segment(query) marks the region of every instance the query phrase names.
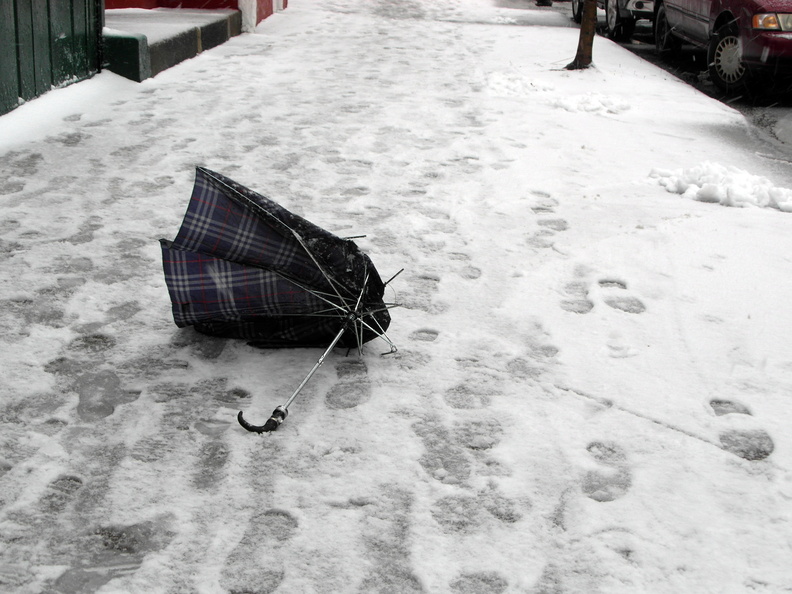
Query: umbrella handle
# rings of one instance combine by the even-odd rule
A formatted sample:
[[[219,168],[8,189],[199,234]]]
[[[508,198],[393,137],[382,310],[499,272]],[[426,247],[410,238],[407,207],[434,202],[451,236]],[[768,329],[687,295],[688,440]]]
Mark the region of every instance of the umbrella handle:
[[[259,433],[275,431],[286,418],[288,415],[288,410],[282,406],[278,406],[273,412],[271,416],[264,425],[260,426],[254,425],[244,419],[242,410],[239,412],[237,418],[240,425],[248,431]]]
[[[340,329],[340,330],[329,346],[321,356],[317,362],[289,399],[282,405],[276,407],[271,416],[264,425],[259,426],[251,424],[244,419],[242,411],[239,412],[237,418],[240,425],[248,431],[259,433],[275,431],[286,418],[288,414],[287,408],[293,401],[307,383],[322,364],[327,356],[337,344],[347,329],[346,325]]]

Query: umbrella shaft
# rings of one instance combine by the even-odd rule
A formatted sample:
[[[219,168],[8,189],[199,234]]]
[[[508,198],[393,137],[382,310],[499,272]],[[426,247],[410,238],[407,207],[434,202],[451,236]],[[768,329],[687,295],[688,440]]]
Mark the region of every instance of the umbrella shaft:
[[[340,330],[324,353],[323,353],[309,373],[296,389],[292,395],[282,406],[283,408],[287,409],[299,393],[304,387],[318,369],[323,363],[326,357],[336,345],[343,335],[346,330],[346,325]]]

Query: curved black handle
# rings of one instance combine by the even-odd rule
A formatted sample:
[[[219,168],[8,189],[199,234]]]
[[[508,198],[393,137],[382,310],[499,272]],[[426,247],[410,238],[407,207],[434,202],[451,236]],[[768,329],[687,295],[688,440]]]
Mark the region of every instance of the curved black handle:
[[[244,419],[242,410],[238,413],[237,418],[240,425],[249,432],[262,433],[275,431],[286,418],[288,415],[288,410],[282,406],[278,406],[273,412],[270,418],[266,421],[264,425],[258,426],[250,423]]]

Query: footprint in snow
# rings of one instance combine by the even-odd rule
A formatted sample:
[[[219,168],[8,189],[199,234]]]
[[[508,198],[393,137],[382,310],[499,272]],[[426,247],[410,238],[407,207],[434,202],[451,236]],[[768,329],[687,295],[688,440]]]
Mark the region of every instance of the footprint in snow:
[[[632,347],[626,342],[623,339],[621,335],[618,331],[612,331],[607,342],[608,353],[611,358],[621,359],[633,357],[639,354],[638,350]]]
[[[434,297],[438,291],[441,278],[436,275],[425,274],[413,277],[408,277],[406,282],[407,286],[407,290],[402,294],[401,299],[402,307],[409,309],[419,310],[432,314],[437,314],[442,313],[447,309],[447,305],[443,303],[435,302]]]
[[[81,420],[87,422],[98,421],[113,414],[118,406],[135,401],[140,396],[140,390],[125,389],[121,379],[115,371],[104,369],[97,369],[116,345],[117,341],[113,336],[100,333],[80,335],[70,342],[66,349],[69,356],[49,363],[46,369],[67,380],[69,390],[77,393],[78,397],[77,413]]]
[[[598,281],[598,293],[603,302],[610,307],[627,313],[636,314],[643,313],[646,309],[644,303],[636,297],[627,293],[627,283],[621,280],[613,278],[606,278]],[[594,308],[594,303],[590,297],[590,289],[587,281],[581,279],[566,284],[563,291],[567,297],[561,301],[561,308],[568,312],[583,314],[588,313]]]
[[[339,381],[332,386],[325,397],[326,406],[331,409],[344,409],[353,408],[368,401],[371,397],[371,385],[367,375],[367,368],[363,359],[355,358],[349,358],[341,361],[337,366],[336,371]]]
[[[409,339],[414,341],[429,342],[434,342],[437,338],[439,334],[439,331],[433,329],[427,328],[423,328],[415,331],[410,334]]]
[[[192,482],[197,489],[209,489],[221,481],[224,475],[224,470],[230,454],[230,450],[226,444],[219,440],[212,440],[203,444],[198,452],[198,462],[194,473]]]
[[[714,412],[718,416],[722,416],[728,414],[738,414],[751,415],[751,413],[747,407],[741,403],[728,400],[718,399],[714,399],[709,403]]]
[[[763,460],[772,454],[774,450],[774,443],[771,437],[763,430],[732,430],[721,433],[719,437],[723,449],[746,460],[753,461]]]
[[[529,237],[527,241],[529,246],[537,248],[552,248],[553,244],[552,237],[558,232],[562,232],[567,230],[569,226],[567,221],[554,215],[558,202],[547,194],[543,192],[532,192],[541,198],[532,207],[532,211],[539,217],[536,222],[540,229]]]
[[[553,232],[547,229],[543,229],[529,237],[527,241],[528,245],[531,247],[539,249],[545,249],[552,248],[554,244],[552,240]]]
[[[169,516],[163,516],[154,520],[130,525],[111,525],[101,526],[86,534],[78,536],[80,543],[79,548],[80,558],[72,560],[71,566],[56,579],[46,591],[67,594],[86,594],[96,592],[111,580],[131,574],[139,569],[147,555],[161,550],[167,546],[176,534],[167,528],[174,519]]]
[[[587,282],[581,280],[567,283],[564,287],[564,292],[567,297],[561,301],[561,308],[571,313],[584,314],[588,313],[593,309],[594,304],[589,298],[589,291]]]
[[[470,280],[475,280],[481,277],[482,272],[479,268],[472,266],[465,266],[459,271],[460,277]]]
[[[481,277],[482,273],[482,269],[471,265],[467,264],[457,271],[457,272],[461,277],[470,280],[475,280]],[[448,254],[449,259],[453,261],[460,261],[464,263],[469,262],[470,258],[467,254],[457,252]]]
[[[452,408],[457,409],[481,409],[490,406],[490,394],[485,393],[475,387],[472,387],[465,384],[460,384],[447,390],[443,397],[445,402]]]
[[[405,348],[400,348],[397,352],[389,356],[401,370],[412,371],[420,370],[424,368],[431,362],[432,358],[430,354],[423,352],[415,351]]]
[[[636,314],[643,313],[646,309],[644,304],[637,298],[630,295],[622,294],[622,291],[627,291],[627,284],[621,280],[615,279],[601,279],[598,284],[603,291],[603,301],[609,306],[615,309],[630,313]]]
[[[532,210],[537,213],[551,213],[555,212],[555,207],[558,206],[558,201],[551,196],[551,194],[542,190],[531,190],[530,194],[536,198],[531,199],[534,200],[534,206],[532,206]]]
[[[40,501],[42,512],[46,515],[62,513],[66,508],[74,499],[77,493],[83,487],[83,480],[77,476],[67,475],[62,475],[51,482]]]
[[[377,497],[371,499],[365,507],[366,514],[361,527],[361,532],[366,551],[366,564],[368,571],[357,591],[363,594],[388,594],[393,593],[406,594],[426,592],[421,583],[414,573],[412,565],[411,545],[412,509],[414,501],[411,494],[396,486],[382,485]]]
[[[142,304],[136,301],[128,301],[107,310],[108,322],[125,321],[134,316],[143,309]]]
[[[546,372],[548,367],[553,365],[559,352],[559,348],[549,343],[547,333],[540,324],[534,323],[535,334],[526,341],[526,348],[523,356],[519,356],[506,361],[505,370],[511,382],[529,379],[536,379]]]
[[[464,484],[472,474],[479,476],[508,475],[509,471],[496,460],[491,457],[491,450],[500,443],[503,433],[501,422],[497,418],[478,414],[474,418],[455,423],[451,428],[446,427],[438,418],[432,417],[420,420],[412,425],[412,429],[422,442],[424,450],[419,462],[426,472],[435,479],[446,484]]]
[[[565,231],[568,229],[568,224],[566,220],[558,218],[547,218],[545,219],[539,219],[537,222],[540,227],[551,230],[556,232]]]
[[[268,509],[253,516],[249,522],[242,538],[228,556],[220,578],[221,586],[228,592],[232,594],[254,593],[259,594],[268,594],[277,590],[285,577],[285,568],[288,560],[283,558],[281,547],[293,537],[299,526],[297,519],[287,511],[278,509]]]
[[[0,195],[10,194],[22,191],[25,186],[25,179],[35,179],[41,165],[43,164],[44,158],[42,154],[23,151],[11,151],[4,156],[4,163],[7,167],[8,174],[4,174],[0,169]],[[14,181],[6,181],[10,179]]]
[[[11,558],[30,559],[29,550],[36,550],[34,565],[57,567],[59,571],[51,573],[43,588],[35,591],[57,592],[65,594],[94,593],[104,584],[125,572],[132,572],[138,568],[143,555],[135,557],[127,556],[122,562],[112,551],[108,552],[85,519],[94,517],[93,508],[96,501],[104,501],[105,493],[101,481],[95,481],[71,474],[62,474],[49,483],[35,503],[16,500],[14,520],[19,529],[0,535],[0,548]],[[0,562],[0,582],[6,586],[23,586],[33,580],[33,574],[27,570],[7,572],[8,567]],[[111,452],[96,449],[94,464],[101,460],[116,464],[124,456],[113,456]],[[15,497],[14,489],[6,489],[4,497]],[[111,470],[102,468],[106,477]]]
[[[625,452],[618,444],[611,442],[592,442],[587,446],[587,450],[594,460],[598,462],[600,466],[597,470],[590,470],[585,473],[582,484],[583,492],[591,499],[601,502],[608,502],[616,500],[626,494],[632,484],[632,474],[628,466]]]
[[[104,370],[97,372],[88,371],[76,377],[71,388],[79,395],[79,402],[76,409],[81,420],[87,422],[98,421],[113,414],[117,406],[135,401],[140,396],[140,391],[123,389],[120,378],[115,372],[108,370]]]
[[[468,479],[471,473],[472,462],[465,450],[454,442],[451,432],[437,419],[427,419],[412,424],[413,431],[421,438],[425,451],[419,460],[420,464],[429,475],[445,484],[459,484]]]
[[[720,433],[719,438],[721,446],[724,450],[744,459],[750,461],[762,460],[771,455],[774,450],[774,442],[767,432],[761,429],[744,430],[730,429]],[[732,414],[752,415],[749,409],[741,403],[723,399],[715,399],[710,401],[710,405],[716,415],[721,416]]]
[[[80,226],[77,232],[63,240],[74,245],[81,245],[92,242],[94,239],[94,233],[103,227],[103,222],[100,217],[92,217],[80,225]]]
[[[467,420],[460,423],[453,430],[454,442],[465,448],[477,452],[488,450],[494,447],[500,442],[503,432],[503,428],[501,423],[497,418],[476,416],[476,418]]]
[[[252,396],[250,392],[242,388],[230,388],[232,389],[220,391],[214,395],[214,400],[218,402],[221,406],[232,409],[237,410],[249,404]]]
[[[502,495],[491,486],[474,494],[460,494],[443,497],[435,502],[431,509],[431,515],[443,531],[447,533],[471,533],[483,528],[489,523],[495,521],[505,524],[514,524],[524,517],[519,507],[530,507],[530,504],[520,504]]]
[[[518,357],[509,361],[506,366],[507,371],[510,377],[518,380],[527,379],[536,379],[540,377],[545,370],[534,358],[527,359],[522,357]]]
[[[456,594],[500,594],[506,591],[508,587],[508,580],[495,571],[484,571],[486,572],[464,573],[454,579],[449,585],[450,591]]]

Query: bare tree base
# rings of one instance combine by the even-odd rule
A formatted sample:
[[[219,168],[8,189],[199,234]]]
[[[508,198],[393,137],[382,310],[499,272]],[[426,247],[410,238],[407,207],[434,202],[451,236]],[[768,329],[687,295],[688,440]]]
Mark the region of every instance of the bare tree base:
[[[592,66],[592,62],[586,62],[575,59],[575,60],[566,66],[565,67],[566,70],[580,70],[589,68]]]

